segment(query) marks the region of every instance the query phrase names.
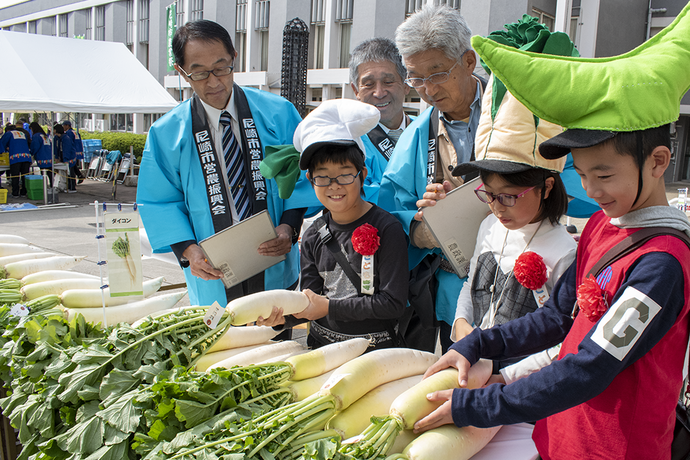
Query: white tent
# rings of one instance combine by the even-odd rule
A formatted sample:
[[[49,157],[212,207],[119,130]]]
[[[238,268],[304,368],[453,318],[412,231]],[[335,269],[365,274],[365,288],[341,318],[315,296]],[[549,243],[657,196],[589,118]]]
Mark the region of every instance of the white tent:
[[[64,38],[0,30],[0,52],[2,56],[0,75],[0,112],[23,112],[40,111],[92,113],[164,113],[176,106],[177,102],[122,43]]]

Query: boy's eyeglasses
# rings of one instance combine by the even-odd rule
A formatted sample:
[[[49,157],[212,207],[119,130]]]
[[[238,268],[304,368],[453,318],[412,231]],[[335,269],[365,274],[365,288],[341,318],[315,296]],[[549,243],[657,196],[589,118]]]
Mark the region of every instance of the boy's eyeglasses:
[[[209,71],[202,71],[198,72],[188,73],[183,69],[179,67],[182,72],[192,81],[200,81],[209,78],[211,73],[217,77],[221,77],[226,76],[232,73],[234,66],[227,66],[223,67]]]
[[[335,181],[338,185],[349,185],[354,183],[355,179],[360,175],[361,171],[356,174],[344,174],[333,178],[326,176],[316,176],[311,179],[312,184],[319,187],[325,187],[330,186],[331,183]]]
[[[422,87],[425,83],[427,81],[432,84],[440,84],[444,83],[448,80],[453,69],[458,65],[458,60],[448,71],[435,73],[425,78],[416,77],[414,78],[406,78],[405,81],[409,86],[417,88]]]
[[[479,188],[485,184],[481,183],[474,191],[479,200],[485,203],[490,204],[497,200],[502,205],[508,207],[513,207],[516,203],[517,199],[523,196],[530,191],[534,189],[536,185],[525,190],[517,195],[507,194],[503,193],[497,194],[493,194],[482,189]]]

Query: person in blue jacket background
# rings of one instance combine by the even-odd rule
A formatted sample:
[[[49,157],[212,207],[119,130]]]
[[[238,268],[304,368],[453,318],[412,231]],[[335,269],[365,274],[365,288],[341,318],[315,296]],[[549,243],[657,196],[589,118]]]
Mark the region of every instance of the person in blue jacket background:
[[[364,185],[365,201],[377,204],[380,183],[394,148],[402,132],[411,122],[411,118],[404,112],[403,105],[405,97],[411,89],[405,82],[406,71],[395,43],[388,38],[373,38],[362,42],[353,50],[349,61],[350,83],[357,100],[374,106],[379,110],[381,117],[377,126],[366,135],[362,136],[366,158],[365,162],[368,172]]]
[[[27,192],[25,184],[25,175],[28,174],[32,161],[27,138],[24,132],[18,130],[16,126],[11,124],[6,126],[4,135],[0,138],[0,152],[9,151],[10,168],[9,171],[9,178],[11,178],[12,195],[15,199],[21,196],[26,196]]]
[[[45,171],[49,179],[51,188],[53,186],[52,169],[52,163],[53,159],[52,154],[52,146],[49,138],[41,126],[41,125],[36,122],[32,122],[29,126],[32,134],[32,142],[30,148],[30,152],[39,167],[42,171]]]
[[[67,193],[76,193],[76,180],[73,168],[76,163],[76,146],[73,137],[70,136],[65,131],[60,137],[60,142],[62,154],[62,161],[68,165],[67,178],[67,183],[68,187]]]
[[[282,97],[252,88],[241,88],[233,81],[233,67],[237,55],[228,32],[216,22],[201,20],[187,23],[177,31],[173,39],[173,49],[176,69],[191,86],[195,94],[159,119],[150,129],[143,155],[138,183],[137,202],[142,204],[140,212],[152,248],[157,252],[173,251],[184,269],[191,305],[209,305],[216,300],[223,305],[233,298],[267,289],[293,288],[297,285],[299,270],[299,252],[296,245],[306,208],[312,205],[320,206],[310,185],[302,175],[289,199],[280,199],[276,180],[266,180],[258,168],[266,146],[292,144],[294,130],[301,119],[293,105]],[[276,228],[277,238],[263,243],[258,250],[260,254],[268,256],[284,255],[286,259],[244,282],[226,290],[221,279],[223,273],[207,263],[198,242],[263,209],[267,210]],[[235,144],[239,144],[240,157],[244,164],[235,169],[233,158],[226,163],[224,151],[236,151]],[[248,192],[249,204],[241,194],[242,188]],[[228,167],[236,172],[230,179],[227,174]],[[229,188],[237,177],[241,184]]]
[[[80,134],[72,128],[71,121],[65,119],[62,123],[65,135],[69,136],[74,146],[75,154],[75,160],[70,169],[71,175],[77,180],[77,184],[83,183],[84,177],[81,172],[81,165],[84,158],[83,145]]]

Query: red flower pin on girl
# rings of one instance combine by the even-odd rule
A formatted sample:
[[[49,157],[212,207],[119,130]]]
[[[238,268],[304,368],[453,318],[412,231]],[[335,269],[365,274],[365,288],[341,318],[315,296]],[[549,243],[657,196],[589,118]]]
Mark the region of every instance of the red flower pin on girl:
[[[542,287],[548,279],[546,267],[542,257],[538,254],[532,251],[528,251],[521,254],[516,260],[513,271],[516,279],[523,286],[531,290],[536,290]]]
[[[591,322],[597,322],[607,310],[607,304],[603,294],[603,292],[593,275],[590,274],[577,289],[577,303],[579,308]]]
[[[374,293],[374,260],[373,256],[380,246],[380,240],[377,229],[368,223],[366,223],[354,230],[351,240],[353,245],[353,249],[358,253],[362,255],[361,276],[361,292],[370,295]]]

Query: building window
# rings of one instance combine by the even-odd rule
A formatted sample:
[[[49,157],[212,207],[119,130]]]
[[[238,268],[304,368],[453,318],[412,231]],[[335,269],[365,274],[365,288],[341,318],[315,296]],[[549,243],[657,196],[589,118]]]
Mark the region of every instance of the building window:
[[[59,36],[62,37],[68,37],[68,14],[62,14],[58,16],[59,22]]]
[[[148,132],[152,124],[156,121],[161,117],[161,114],[144,114],[144,132]]]
[[[27,27],[28,33],[36,34],[37,32],[37,23],[34,19],[34,21],[29,21]]]
[[[110,114],[110,131],[125,131],[131,132],[133,129],[133,117],[131,113],[126,114]]]
[[[446,5],[454,9],[460,10],[460,6],[461,2],[460,0],[406,0],[406,9],[405,13],[407,17],[422,9],[423,6],[428,3],[432,3],[438,5]]]
[[[149,44],[149,28],[150,6],[150,0],[140,0],[139,23],[139,43],[144,44]]]
[[[56,23],[56,19],[57,19],[54,15],[53,17],[49,17],[44,19],[47,23],[48,33],[48,35],[52,36],[56,36],[56,29],[57,31]]]
[[[256,7],[255,12],[255,30],[259,31],[268,30],[269,26],[270,6],[270,0],[257,0],[255,6]]]
[[[99,41],[105,41],[105,5],[101,5],[96,7],[95,17],[96,21],[95,28],[95,39]]]
[[[86,21],[85,39],[90,40],[93,38],[92,35],[92,10],[93,9],[89,8],[85,10],[86,12]]]
[[[260,68],[261,71],[268,71],[269,46],[269,33],[266,29],[260,32],[261,45]]]
[[[325,0],[312,0],[311,23],[312,27],[311,34],[313,38],[313,44],[312,49],[314,50],[313,59],[313,69],[324,69],[325,41]]]
[[[336,5],[336,22],[340,24],[340,68],[347,68],[349,63],[351,34],[353,14],[353,0],[337,0]]]
[[[532,16],[536,17],[539,23],[543,24],[547,27],[549,31],[553,32],[554,30],[555,21],[555,17],[543,11],[533,7],[532,12]]]
[[[190,21],[195,21],[203,19],[203,7],[204,3],[203,0],[191,0],[190,15]]]
[[[185,1],[186,0],[176,0],[176,27],[179,28],[184,24]]]
[[[581,7],[580,3],[576,1],[572,6],[569,36],[571,40],[577,48],[579,37],[579,31],[581,11]]]
[[[236,5],[235,44],[238,55],[235,61],[235,72],[246,72],[246,54],[247,32],[246,22],[247,16],[247,0],[237,0]]]
[[[131,48],[134,43],[134,0],[126,0],[126,45]]]

